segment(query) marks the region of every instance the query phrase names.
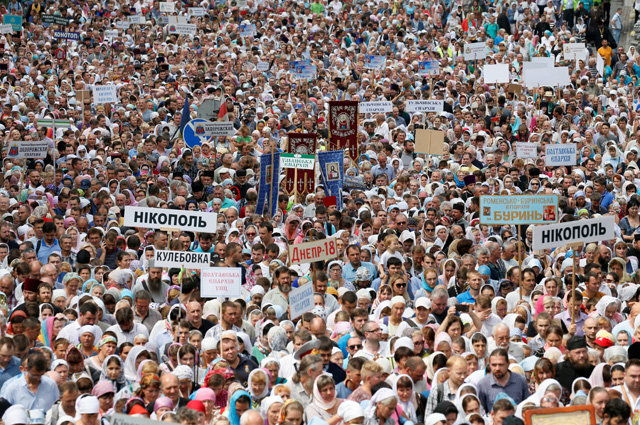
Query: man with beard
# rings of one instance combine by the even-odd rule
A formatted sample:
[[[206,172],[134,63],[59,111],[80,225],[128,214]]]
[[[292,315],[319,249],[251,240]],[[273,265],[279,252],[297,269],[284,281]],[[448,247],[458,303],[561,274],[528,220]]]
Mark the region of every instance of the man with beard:
[[[589,378],[594,368],[588,361],[588,353],[587,344],[584,336],[572,336],[567,343],[567,349],[564,361],[556,365],[556,380],[565,388],[570,392],[573,383],[575,379],[580,377]]]
[[[151,266],[149,269],[148,276],[137,283],[133,288],[134,296],[139,291],[144,289],[150,293],[152,297],[152,301],[155,303],[161,304],[165,302],[166,292],[169,288],[168,284],[162,281],[162,268]]]
[[[595,255],[594,261],[599,264],[602,270],[608,270],[609,263],[611,259],[611,251],[607,246],[603,245],[598,245]]]
[[[275,305],[282,307],[283,311],[287,311],[288,305],[288,296],[291,290],[291,277],[289,269],[285,266],[280,266],[274,272],[274,280],[277,284],[277,287],[266,293],[263,299],[263,306],[265,301],[269,301]]]
[[[498,348],[490,353],[489,362],[491,373],[487,375],[478,382],[478,397],[481,404],[487,412],[491,412],[496,396],[500,393],[507,393],[513,400],[517,404],[529,397],[528,385],[526,379],[522,376],[516,373],[509,371],[509,353],[504,349]]]
[[[492,342],[496,349],[499,348],[503,349],[507,351],[509,355],[516,359],[517,362],[524,360],[524,352],[522,346],[516,343],[512,343],[510,340],[510,330],[508,326],[503,323],[499,323],[493,327],[493,341],[489,340],[489,345],[490,347]]]

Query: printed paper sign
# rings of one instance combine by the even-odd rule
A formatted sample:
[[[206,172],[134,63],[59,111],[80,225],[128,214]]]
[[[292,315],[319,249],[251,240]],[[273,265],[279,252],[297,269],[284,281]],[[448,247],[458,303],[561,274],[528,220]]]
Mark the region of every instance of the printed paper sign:
[[[281,159],[281,168],[297,168],[303,170],[313,170],[315,167],[315,155],[307,155],[287,153],[281,153],[280,157]]]
[[[440,71],[440,66],[439,62],[435,61],[419,61],[419,75],[424,76],[439,75]]]
[[[258,71],[266,72],[269,71],[269,62],[258,62],[256,66]]]
[[[43,23],[61,25],[61,26],[65,26],[69,25],[69,18],[53,15],[43,15],[42,17]]]
[[[248,24],[244,25],[240,25],[239,28],[239,32],[241,37],[248,37],[255,36],[257,33],[256,25],[254,24]]]
[[[201,7],[192,7],[188,9],[188,13],[190,16],[194,16],[198,17],[206,15],[205,14],[205,9]]]
[[[310,282],[292,290],[289,295],[290,319],[294,319],[312,310],[315,307],[313,286]]]
[[[479,42],[477,43],[470,43],[464,45],[464,58],[466,61],[473,60],[480,60],[485,59],[486,55],[486,42]]]
[[[105,37],[111,39],[109,40],[113,40],[118,37],[119,37],[120,33],[118,30],[109,30],[105,31]]]
[[[169,33],[192,36],[196,34],[196,30],[197,28],[195,24],[185,24],[173,23],[168,25]]]
[[[376,101],[372,102],[363,102],[359,103],[359,113],[374,113],[372,114],[381,113],[388,113],[392,112],[393,108],[393,103],[390,101]]]
[[[79,41],[80,39],[80,33],[76,32],[60,31],[54,31],[54,38],[59,39],[64,39],[68,40]]]
[[[160,12],[171,13],[175,12],[175,3],[171,2],[160,2],[159,4],[160,8]]]
[[[385,68],[386,60],[385,56],[367,55],[365,55],[365,59],[364,68],[367,69],[381,70]]]
[[[14,141],[9,143],[7,157],[15,159],[41,159],[46,158],[49,146],[47,141]]]
[[[558,205],[559,199],[558,195],[512,195],[508,196],[488,195],[480,196],[480,223],[488,225],[502,225],[509,224],[518,225],[541,224],[548,224],[555,223],[558,219]]]
[[[94,102],[97,104],[114,103],[118,102],[116,87],[115,85],[98,85],[93,87]]]
[[[306,61],[289,61],[289,71],[294,74],[295,74],[296,70],[297,67],[301,65],[311,65],[311,62],[308,60],[304,60]]]
[[[206,253],[187,251],[168,251],[154,250],[154,264],[156,267],[169,268],[177,268],[198,269],[209,267],[210,265],[211,253]]]
[[[577,162],[577,145],[574,143],[566,143],[564,144],[546,145],[545,156],[545,166],[574,166]]]
[[[13,27],[13,31],[16,32],[22,31],[22,16],[14,15],[3,15],[3,24],[11,24]]]
[[[533,250],[551,249],[565,246],[571,243],[580,242],[584,243],[599,242],[615,239],[616,238],[614,230],[615,224],[615,218],[612,216],[603,216],[605,217],[590,219],[583,219],[564,223],[541,226],[535,226],[533,229]]]
[[[125,206],[124,226],[136,228],[139,227],[149,229],[179,228],[180,230],[198,232],[210,232],[217,227],[217,214],[211,212],[189,211],[156,208]]]
[[[563,55],[565,60],[586,60],[587,55],[586,50],[585,43],[565,43],[563,46]]]
[[[535,143],[519,142],[515,142],[516,157],[524,159],[536,159],[538,156],[537,148],[537,144]]]
[[[291,262],[291,265],[334,259],[337,255],[337,251],[335,242],[335,238],[327,238],[327,239],[294,245],[289,245],[289,254]]]
[[[0,25],[0,34],[10,34],[14,32],[13,29],[13,25],[11,24],[4,24]]]
[[[240,267],[228,268],[230,267],[211,267],[201,269],[201,296],[205,298],[224,297],[232,298],[241,296],[242,274]]]
[[[141,25],[145,24],[146,20],[144,16],[140,15],[132,15],[127,17],[127,22],[131,25],[137,24]]]
[[[484,67],[484,82],[488,84],[501,84],[510,82],[509,73],[509,64],[486,64]]]
[[[194,124],[194,132],[196,136],[203,137],[230,137],[236,134],[236,130],[232,122],[205,122],[199,121]]]
[[[406,105],[406,112],[443,112],[444,100],[407,100]]]
[[[315,79],[317,74],[317,66],[313,65],[297,65],[294,76],[295,79],[303,79],[307,80],[311,79]]]

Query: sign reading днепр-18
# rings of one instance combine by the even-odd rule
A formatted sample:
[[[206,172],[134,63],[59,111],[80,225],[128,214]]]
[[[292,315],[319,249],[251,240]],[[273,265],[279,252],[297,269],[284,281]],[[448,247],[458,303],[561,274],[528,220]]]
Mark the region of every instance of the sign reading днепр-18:
[[[556,223],[558,219],[558,205],[559,199],[558,195],[527,195],[505,196],[484,195],[480,197],[480,223],[487,225],[502,225],[511,224],[518,225],[541,224],[547,224]]]

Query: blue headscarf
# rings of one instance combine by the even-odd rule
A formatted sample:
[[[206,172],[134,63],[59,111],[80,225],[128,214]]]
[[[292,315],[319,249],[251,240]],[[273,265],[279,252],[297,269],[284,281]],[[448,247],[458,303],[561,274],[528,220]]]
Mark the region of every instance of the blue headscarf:
[[[240,418],[237,414],[236,409],[236,402],[241,396],[246,395],[251,401],[251,396],[247,391],[241,390],[237,390],[232,396],[229,405],[229,420],[231,425],[240,425]]]

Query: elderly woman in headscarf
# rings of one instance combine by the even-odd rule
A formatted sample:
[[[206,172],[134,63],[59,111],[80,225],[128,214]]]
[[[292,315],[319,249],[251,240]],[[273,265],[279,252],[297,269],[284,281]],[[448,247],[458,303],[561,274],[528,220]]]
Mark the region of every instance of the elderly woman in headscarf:
[[[618,311],[620,304],[618,299],[608,295],[604,295],[598,302],[595,307],[596,312],[590,315],[597,317],[603,317],[607,319],[610,323],[612,329],[619,323],[623,321],[624,319]]]
[[[295,240],[299,233],[300,226],[301,220],[296,214],[290,213],[286,217],[285,223],[283,227],[283,234],[289,244],[293,244]]]
[[[385,388],[381,388],[373,395],[368,406],[365,410],[365,420],[364,425],[395,425],[395,422],[392,417],[398,403],[397,395],[391,389]]]

